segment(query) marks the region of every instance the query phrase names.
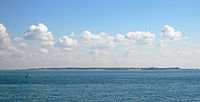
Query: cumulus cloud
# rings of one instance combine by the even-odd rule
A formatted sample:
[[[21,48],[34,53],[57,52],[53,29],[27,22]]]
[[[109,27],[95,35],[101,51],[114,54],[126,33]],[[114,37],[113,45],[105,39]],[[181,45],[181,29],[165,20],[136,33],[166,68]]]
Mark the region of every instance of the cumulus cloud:
[[[115,41],[119,42],[126,41],[127,40],[125,36],[126,35],[118,34],[115,36]]]
[[[28,45],[24,40],[23,38],[18,37],[14,39],[15,46],[17,46],[19,48],[23,49],[28,47]]]
[[[100,39],[102,38],[98,35],[94,35],[89,31],[84,31],[82,34],[85,41],[88,41]]]
[[[14,49],[13,44],[11,42],[9,35],[6,30],[6,27],[2,24],[0,24],[0,49],[3,50],[10,50]]]
[[[90,31],[85,31],[82,33],[83,39],[85,44],[89,46],[93,49],[102,49],[111,48],[115,47],[115,45],[113,41],[114,41],[114,37],[110,36],[105,33],[101,33],[97,35],[92,34]]]
[[[43,41],[42,43],[42,47],[47,48],[55,46],[54,45],[54,41]]]
[[[39,25],[31,25],[25,33],[24,32],[23,39],[27,40],[31,40],[37,42],[38,45],[38,42],[41,46],[42,47],[38,50],[43,49],[40,51],[45,52],[47,53],[48,52],[48,48],[53,47],[54,45],[54,40],[52,32],[48,31],[48,27],[45,25],[41,23],[37,24]]]
[[[152,47],[153,43],[153,42],[155,39],[155,34],[148,32],[143,32],[139,31],[135,32],[130,32],[126,34],[109,35],[106,33],[93,34],[92,32],[88,31],[84,31],[82,34],[83,41],[84,41],[82,45],[94,50],[98,50],[105,49],[103,50],[110,49],[115,49],[115,48],[124,50],[126,52],[133,52],[136,47],[137,44],[145,45],[145,47]]]
[[[11,40],[8,33],[7,34],[6,27],[2,24],[0,22],[0,55],[1,57],[0,58],[6,58],[10,56],[14,56],[13,57],[17,56],[21,56],[24,52],[16,48],[11,41]]]
[[[6,27],[2,24],[0,24],[0,65],[5,60],[10,63],[12,62],[14,66],[20,63],[25,66],[25,62],[30,66],[45,66],[43,67],[54,65],[57,67],[60,67],[56,65],[68,66],[72,65],[76,66],[77,65],[83,66],[82,65],[88,66],[92,65],[96,66],[101,65],[107,66],[108,65],[123,65],[127,66],[132,65],[144,65],[152,66],[150,65],[160,64],[160,57],[162,56],[163,62],[167,61],[171,62],[175,61],[179,58],[172,56],[177,55],[180,57],[187,58],[189,56],[194,56],[197,60],[200,55],[200,48],[199,44],[194,47],[191,46],[183,47],[184,44],[179,40],[183,38],[182,33],[169,25],[165,25],[161,33],[162,37],[160,40],[160,45],[164,48],[152,46],[152,50],[145,50],[146,45],[154,44],[156,37],[154,33],[150,32],[137,31],[135,32],[129,32],[124,34],[120,34],[114,35],[106,33],[97,33],[95,34],[90,31],[85,31],[78,36],[73,34],[63,36],[55,40],[52,32],[50,32],[47,26],[41,23],[36,25],[31,25],[25,32],[22,37],[18,37],[12,40],[6,30]],[[166,54],[164,57],[162,53]],[[168,59],[175,59],[172,61]],[[167,46],[168,44],[173,46]],[[10,57],[4,57],[8,55]],[[186,58],[185,63],[188,60]],[[179,52],[179,55],[176,53]],[[154,60],[154,62],[150,61]],[[14,62],[15,57],[15,64]],[[45,63],[42,62],[45,61]]]
[[[48,53],[48,49],[46,48],[40,48],[38,51],[41,53]]]
[[[78,42],[74,39],[70,37],[66,36],[62,36],[58,41],[57,43],[56,41],[56,45],[59,47],[64,48],[70,48],[74,47],[78,45]]]
[[[138,31],[136,32],[131,32],[127,33],[126,37],[127,39],[131,39],[136,41],[140,43],[148,43],[152,42],[155,38],[155,34],[153,34],[149,32],[142,32]]]
[[[181,32],[176,30],[172,27],[168,25],[165,25],[164,28],[161,33],[162,38],[170,40],[178,40],[182,39],[182,33]]]
[[[54,41],[52,40],[54,40],[52,32],[49,32],[47,26],[41,23],[37,24],[39,25],[31,25],[25,33],[24,32],[23,38],[26,40],[33,40],[38,41],[42,43],[42,47],[50,47],[54,46]]]
[[[153,46],[153,42],[155,39],[155,34],[148,32],[137,31],[135,32],[129,32],[126,34],[118,34],[115,36],[115,40],[114,40],[116,43],[118,48],[119,47],[126,51],[126,53],[129,52],[135,52],[135,49],[138,49],[135,47],[143,46],[144,44],[144,47],[152,48]]]
[[[49,32],[47,26],[41,23],[37,24],[39,25],[31,25],[25,33],[23,37],[24,39],[31,40],[39,40],[46,41],[53,40],[53,36],[51,32]]]
[[[161,33],[161,37],[162,37],[160,41],[160,44],[161,48],[166,48],[170,43],[172,46],[173,43],[177,43],[176,42],[187,38],[188,37],[183,37],[181,32],[172,27],[168,25],[164,25],[164,27]]]

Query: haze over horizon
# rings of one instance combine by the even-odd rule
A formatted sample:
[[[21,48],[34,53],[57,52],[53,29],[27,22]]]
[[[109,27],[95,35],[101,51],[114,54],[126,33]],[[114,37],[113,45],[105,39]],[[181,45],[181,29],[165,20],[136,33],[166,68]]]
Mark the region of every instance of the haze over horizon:
[[[200,14],[199,0],[148,0],[125,0],[121,1],[111,0],[108,1],[104,0],[86,0],[82,1],[74,0],[59,0],[55,1],[41,0],[43,1],[35,0],[30,1],[24,0],[15,1],[7,0],[0,0],[0,69],[11,69],[45,67],[110,67],[152,67],[150,66],[162,67],[200,68],[200,20],[199,22]]]

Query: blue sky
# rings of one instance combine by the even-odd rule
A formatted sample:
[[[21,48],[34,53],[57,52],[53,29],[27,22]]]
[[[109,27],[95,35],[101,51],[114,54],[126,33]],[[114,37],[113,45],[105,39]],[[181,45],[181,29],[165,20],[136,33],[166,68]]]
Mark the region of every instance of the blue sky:
[[[0,69],[9,68],[57,67],[84,66],[137,66],[139,67],[154,66],[164,67],[169,66],[179,66],[185,68],[192,67],[199,68],[200,52],[200,12],[199,0],[14,0],[0,0]]]
[[[199,8],[200,0],[137,0],[76,0],[58,0],[54,1],[44,0],[34,0],[30,1],[24,0],[15,1],[9,0],[1,0],[0,7],[0,14],[1,12],[0,21],[10,29],[7,30],[13,34],[10,36],[18,36],[25,32],[24,29],[26,29],[29,25],[41,22],[47,25],[51,31],[55,33],[54,35],[55,37],[68,33],[75,32],[79,33],[85,30],[90,30],[94,32],[107,32],[111,34],[123,33],[127,33],[129,31],[143,30],[144,31],[151,31],[159,34],[161,29],[163,25],[168,24],[172,25],[187,34],[187,35],[196,36],[195,34],[200,32],[198,28],[200,25],[199,19],[200,17],[200,6]]]

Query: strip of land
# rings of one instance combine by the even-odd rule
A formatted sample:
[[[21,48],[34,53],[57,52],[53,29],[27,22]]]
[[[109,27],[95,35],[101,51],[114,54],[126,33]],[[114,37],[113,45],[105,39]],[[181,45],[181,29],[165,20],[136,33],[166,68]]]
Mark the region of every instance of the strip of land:
[[[64,68],[33,68],[29,70],[60,70],[67,69],[65,70],[69,69],[74,70],[72,69],[77,70],[177,70],[182,68],[176,67],[162,67],[164,68],[158,67],[68,67]]]

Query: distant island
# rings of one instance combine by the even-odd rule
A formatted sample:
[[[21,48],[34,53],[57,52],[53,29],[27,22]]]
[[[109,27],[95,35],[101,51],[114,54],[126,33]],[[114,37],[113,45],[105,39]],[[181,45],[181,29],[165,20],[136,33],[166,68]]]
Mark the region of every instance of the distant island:
[[[66,69],[67,70],[69,69],[74,70],[72,69],[77,70],[177,70],[182,68],[176,67],[67,67],[65,68],[32,68],[29,70],[61,70]]]

